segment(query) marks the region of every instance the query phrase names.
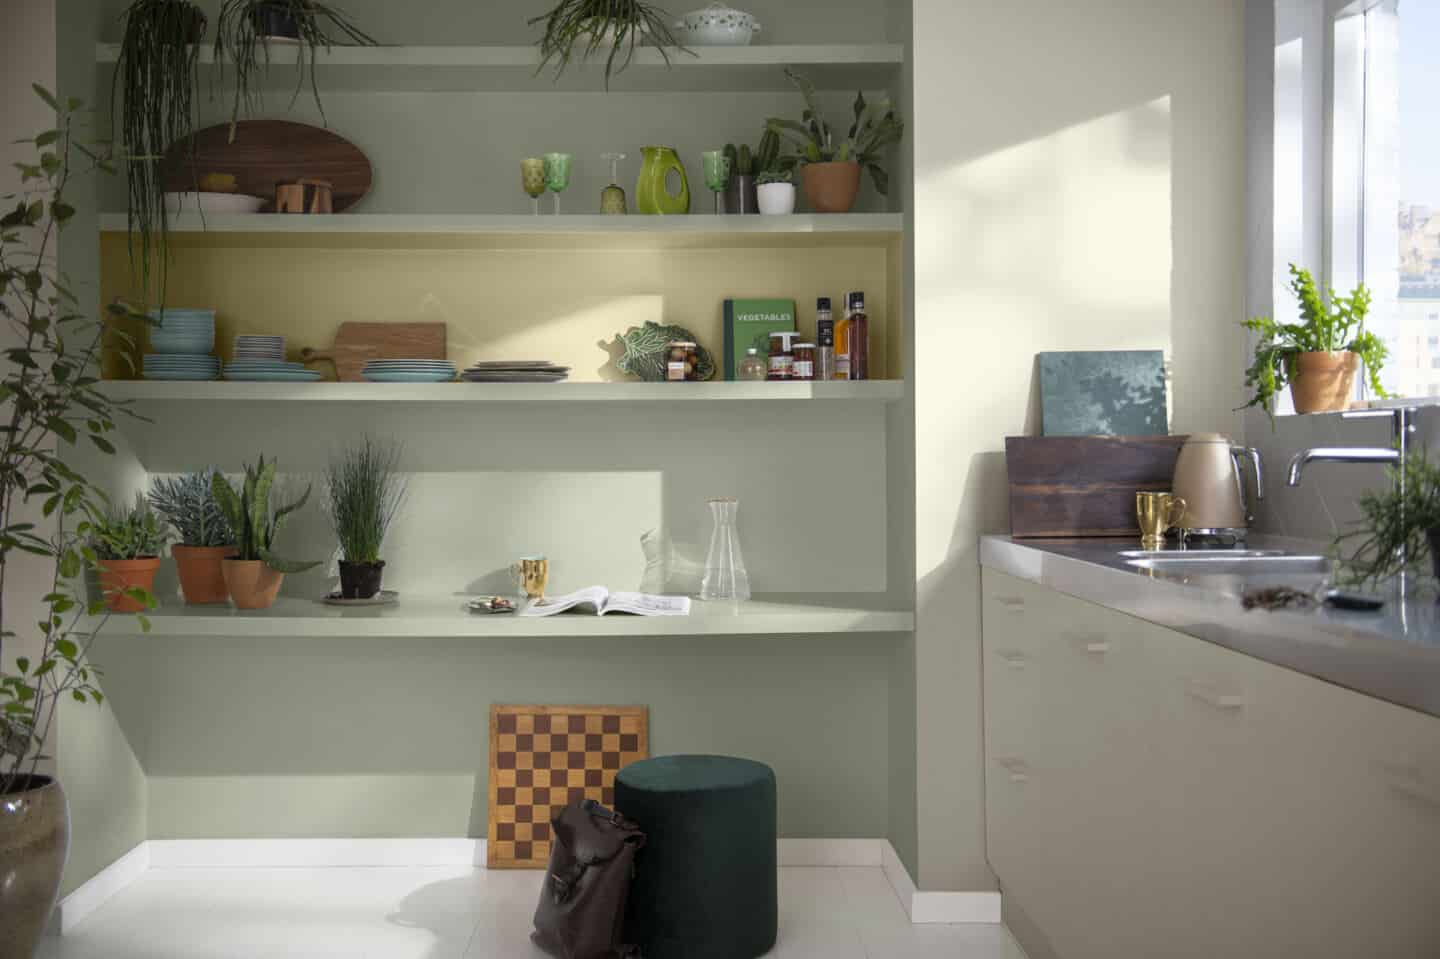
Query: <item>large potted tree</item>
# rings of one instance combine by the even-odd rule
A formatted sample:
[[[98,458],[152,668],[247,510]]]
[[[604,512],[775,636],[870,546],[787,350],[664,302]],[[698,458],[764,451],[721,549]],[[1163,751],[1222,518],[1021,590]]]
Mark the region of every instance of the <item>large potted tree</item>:
[[[246,466],[243,480],[239,488],[232,487],[223,475],[216,474],[211,482],[215,497],[236,535],[236,553],[222,561],[222,574],[232,602],[237,608],[252,609],[268,608],[274,603],[286,573],[299,573],[319,565],[319,561],[292,561],[281,558],[274,551],[274,542],[289,515],[303,507],[308,500],[312,489],[308,485],[298,500],[272,509],[271,501],[276,479],[277,467],[275,460],[267,461],[262,455],[255,466]]]
[[[170,547],[186,604],[208,604],[225,602],[228,597],[222,571],[222,561],[236,552],[236,538],[214,494],[213,483],[216,472],[213,468],[178,476],[156,478],[152,483],[149,495],[151,505],[165,518],[178,534],[179,542]]]
[[[385,562],[380,556],[385,536],[405,497],[407,481],[398,470],[400,447],[394,443],[377,442],[366,436],[359,445],[343,451],[330,460],[325,476],[331,522],[342,554],[339,564],[342,599],[370,599],[380,592]]]
[[[73,178],[110,166],[105,156],[71,137],[80,102],[61,103],[37,85],[36,91],[57,116],[52,128],[33,139],[34,161],[19,164],[23,193],[3,198],[6,211],[0,217],[0,317],[11,343],[0,379],[7,428],[0,432],[0,915],[5,955],[31,956],[54,906],[68,847],[69,813],[61,784],[45,770],[43,751],[62,699],[98,704],[104,700],[88,655],[110,616],[103,600],[86,601],[83,573],[99,560],[88,542],[106,501],[102,490],[67,460],[82,443],[106,455],[115,451],[108,437],[122,408],[97,388],[95,372],[104,331],[60,278],[54,267],[58,230],[76,214],[66,195]],[[53,571],[31,597],[13,576],[11,561],[22,553]],[[141,587],[127,587],[124,594],[144,607],[154,600]],[[143,318],[118,304],[111,310],[135,320]]]

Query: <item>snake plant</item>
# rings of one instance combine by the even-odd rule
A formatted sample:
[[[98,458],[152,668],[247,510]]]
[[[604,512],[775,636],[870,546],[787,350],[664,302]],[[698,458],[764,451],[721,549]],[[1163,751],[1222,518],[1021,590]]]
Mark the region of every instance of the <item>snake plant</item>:
[[[246,561],[262,561],[273,570],[283,573],[298,573],[319,566],[320,562],[292,561],[278,557],[273,551],[274,541],[288,516],[304,506],[312,492],[309,485],[298,500],[271,511],[271,495],[276,475],[276,461],[267,462],[262,455],[255,466],[246,465],[243,483],[238,491],[218,472],[212,479],[213,492],[229,524],[236,534],[238,560]]]

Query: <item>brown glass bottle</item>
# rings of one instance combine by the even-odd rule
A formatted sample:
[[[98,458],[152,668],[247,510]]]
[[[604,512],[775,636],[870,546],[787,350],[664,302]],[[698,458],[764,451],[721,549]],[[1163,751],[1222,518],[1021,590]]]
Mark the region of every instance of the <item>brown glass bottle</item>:
[[[852,292],[849,296],[848,309],[849,319],[845,347],[848,358],[848,380],[865,380],[869,378],[868,365],[868,315],[865,310],[864,292]]]

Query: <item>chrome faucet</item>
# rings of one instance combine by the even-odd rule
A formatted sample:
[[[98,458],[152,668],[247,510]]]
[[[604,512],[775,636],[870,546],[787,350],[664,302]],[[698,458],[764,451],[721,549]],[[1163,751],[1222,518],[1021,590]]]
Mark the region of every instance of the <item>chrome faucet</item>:
[[[1321,447],[1302,450],[1293,457],[1289,465],[1287,481],[1290,487],[1299,487],[1305,466],[1313,462],[1375,463],[1400,466],[1395,476],[1399,491],[1404,492],[1404,466],[1408,452],[1409,438],[1415,429],[1412,419],[1414,408],[1403,408],[1345,411],[1340,415],[1345,419],[1367,419],[1386,418],[1392,420],[1393,447]]]

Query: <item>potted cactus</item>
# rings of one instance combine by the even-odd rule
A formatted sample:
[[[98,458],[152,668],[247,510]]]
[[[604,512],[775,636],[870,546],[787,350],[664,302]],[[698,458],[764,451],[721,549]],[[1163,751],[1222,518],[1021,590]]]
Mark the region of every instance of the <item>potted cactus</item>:
[[[752,214],[759,213],[756,188],[756,174],[770,169],[778,162],[780,147],[780,138],[767,129],[754,153],[747,144],[736,147],[734,143],[725,145],[723,152],[730,162],[731,177],[725,192],[725,205],[727,214]]]
[[[109,510],[95,521],[90,531],[91,547],[95,553],[100,585],[106,606],[113,611],[138,613],[153,605],[150,596],[156,574],[161,564],[161,554],[169,535],[168,529],[150,508],[143,496],[137,496],[135,505],[129,510]]]
[[[787,168],[762,171],[756,179],[757,202],[761,215],[788,215],[794,212],[796,201],[796,191],[793,181],[793,172]]]
[[[291,561],[280,558],[273,551],[275,538],[288,516],[303,507],[308,500],[311,490],[309,485],[298,500],[271,511],[271,495],[276,475],[276,461],[265,461],[263,455],[255,466],[246,465],[244,479],[238,491],[218,472],[212,478],[212,489],[226,519],[236,535],[236,553],[222,561],[222,575],[234,606],[245,609],[266,609],[274,603],[286,573],[301,572],[319,565],[319,562]]]
[[[180,541],[171,546],[184,599],[187,604],[224,603],[228,597],[222,570],[222,561],[236,552],[236,538],[214,493],[213,486],[216,470],[212,467],[202,471],[154,480],[149,495],[150,504],[177,532]]]

